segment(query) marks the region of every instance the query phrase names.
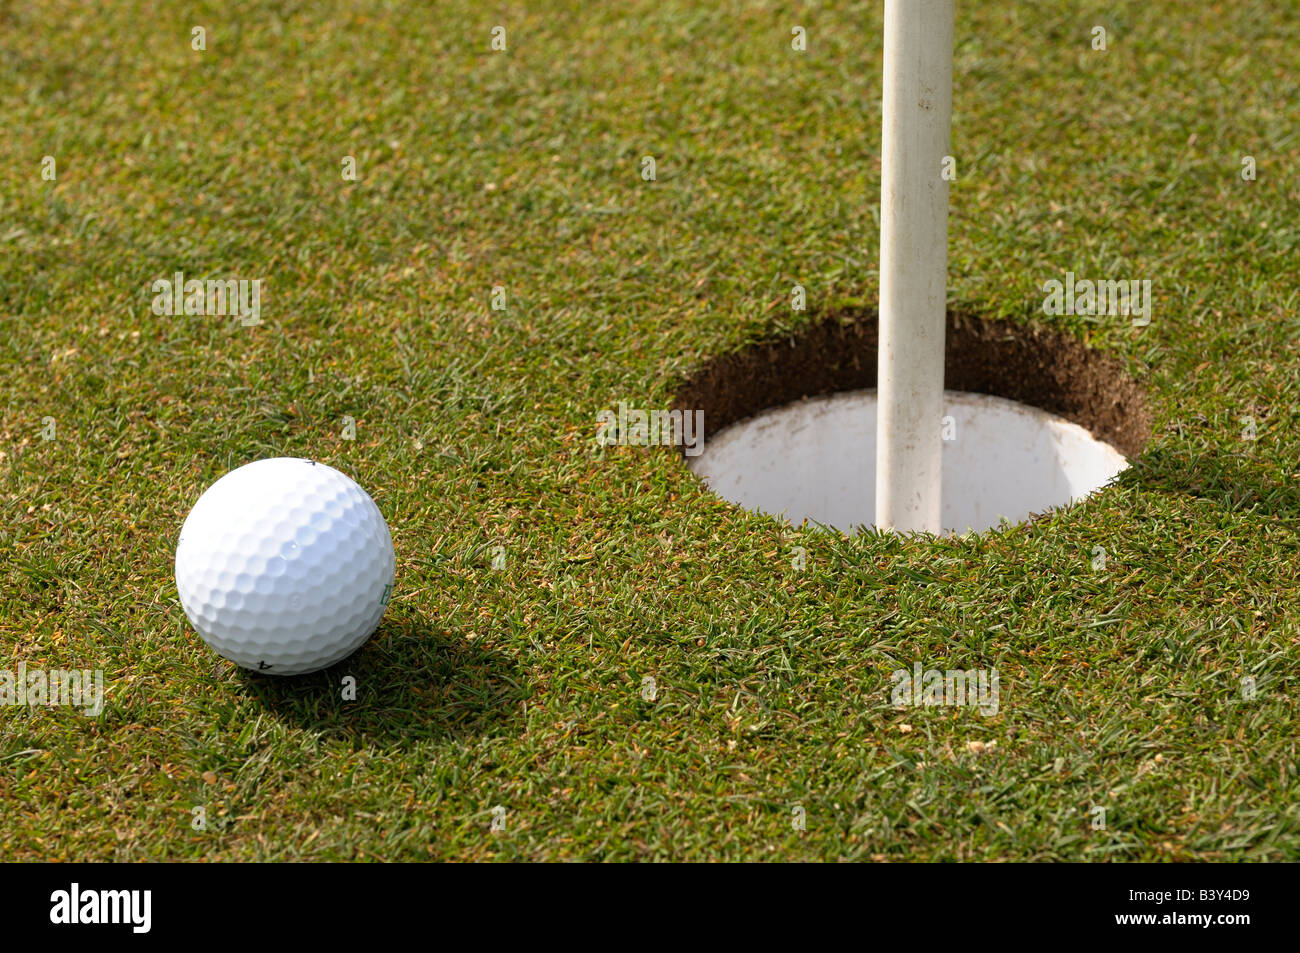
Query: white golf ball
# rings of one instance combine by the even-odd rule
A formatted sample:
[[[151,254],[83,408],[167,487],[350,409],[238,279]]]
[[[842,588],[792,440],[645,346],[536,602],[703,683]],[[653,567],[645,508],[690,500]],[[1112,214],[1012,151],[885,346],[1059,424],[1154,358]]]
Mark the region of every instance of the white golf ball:
[[[175,576],[181,604],[194,629],[214,651],[250,670],[289,676],[319,670],[345,658],[359,648],[375,630],[391,596],[395,571],[394,549],[386,522],[372,498],[353,480],[327,465],[299,458],[271,458],[248,464],[226,474],[203,493],[183,524],[176,551]]]

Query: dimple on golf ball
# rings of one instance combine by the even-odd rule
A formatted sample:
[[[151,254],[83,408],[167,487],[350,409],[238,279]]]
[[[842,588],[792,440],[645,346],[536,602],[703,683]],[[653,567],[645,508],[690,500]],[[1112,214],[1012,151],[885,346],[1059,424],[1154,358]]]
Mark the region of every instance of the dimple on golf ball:
[[[270,674],[293,675],[320,670],[353,654],[375,631],[391,596],[395,571],[394,549],[386,522],[372,498],[350,478],[327,465],[299,458],[274,458],[253,462],[229,472],[202,494],[182,526],[175,559],[175,578],[182,606],[194,629],[213,650],[246,668]]]

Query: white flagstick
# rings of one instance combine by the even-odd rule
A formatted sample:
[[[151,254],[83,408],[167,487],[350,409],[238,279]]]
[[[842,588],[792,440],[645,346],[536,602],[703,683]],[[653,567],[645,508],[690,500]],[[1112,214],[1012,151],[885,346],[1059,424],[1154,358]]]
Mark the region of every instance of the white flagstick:
[[[948,187],[940,166],[950,147],[952,65],[955,0],[886,0],[884,39],[882,181],[876,487],[876,526],[901,532],[940,532],[943,388],[946,291]]]

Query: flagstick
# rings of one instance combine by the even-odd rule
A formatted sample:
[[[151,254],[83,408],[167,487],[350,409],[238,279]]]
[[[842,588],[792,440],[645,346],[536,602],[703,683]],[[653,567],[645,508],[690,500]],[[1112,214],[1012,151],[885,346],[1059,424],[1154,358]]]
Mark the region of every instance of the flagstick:
[[[943,388],[946,293],[948,187],[940,166],[950,147],[954,0],[885,0],[882,181],[876,487],[876,526],[901,532],[940,532]]]

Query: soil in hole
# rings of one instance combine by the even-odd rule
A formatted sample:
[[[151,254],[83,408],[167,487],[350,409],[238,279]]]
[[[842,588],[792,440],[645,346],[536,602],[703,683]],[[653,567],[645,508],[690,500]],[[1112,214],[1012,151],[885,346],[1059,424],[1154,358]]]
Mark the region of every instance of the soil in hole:
[[[1087,348],[1075,338],[1059,331],[948,313],[945,360],[945,389],[994,395],[1038,407],[1078,424],[1130,457],[1136,456],[1150,437],[1150,417],[1141,387],[1125,374],[1116,358]],[[679,388],[674,406],[681,409],[704,409],[705,438],[740,420],[806,397],[877,387],[877,314],[865,312],[835,314],[797,333],[757,343],[707,362]]]

